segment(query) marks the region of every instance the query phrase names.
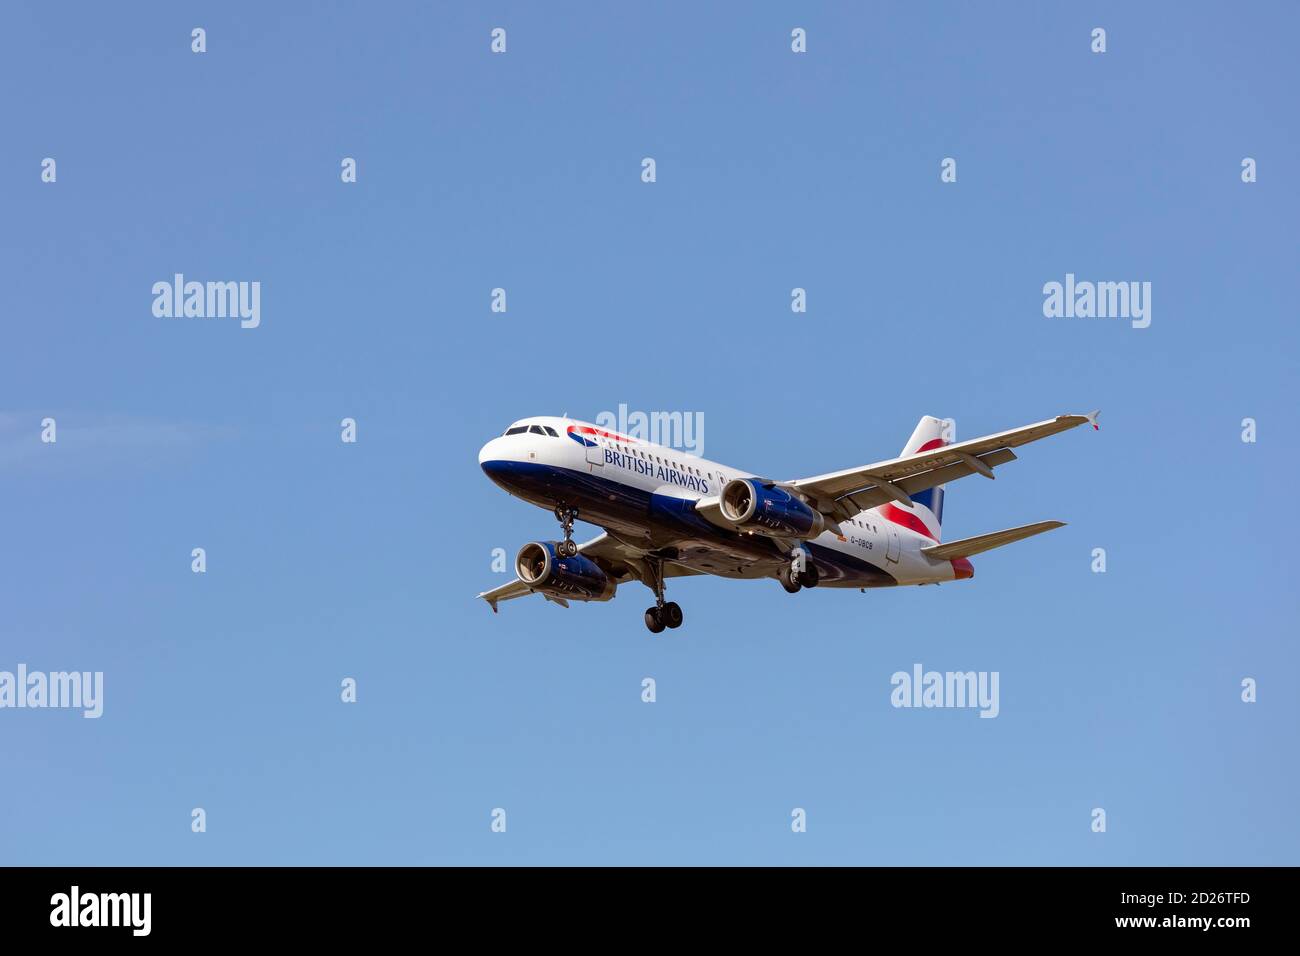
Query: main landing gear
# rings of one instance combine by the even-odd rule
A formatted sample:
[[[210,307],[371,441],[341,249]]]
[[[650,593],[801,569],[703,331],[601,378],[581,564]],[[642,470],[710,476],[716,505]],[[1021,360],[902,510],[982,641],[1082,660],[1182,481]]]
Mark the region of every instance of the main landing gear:
[[[796,593],[803,587],[816,587],[819,582],[819,573],[815,563],[808,559],[806,552],[801,548],[796,548],[792,553],[792,558],[789,564],[782,567],[778,573],[778,579],[788,593]]]
[[[557,543],[556,549],[558,554],[563,557],[573,557],[578,554],[579,546],[572,540],[573,524],[579,513],[577,508],[571,508],[562,503],[555,507],[554,512],[556,517],[561,523],[563,531],[563,540]]]
[[[664,602],[664,583],[662,559],[647,556],[645,560],[650,572],[650,581],[646,582],[655,593],[656,605],[646,610],[644,617],[647,628],[653,633],[658,634],[666,628],[679,628],[685,619],[682,610],[676,602]]]

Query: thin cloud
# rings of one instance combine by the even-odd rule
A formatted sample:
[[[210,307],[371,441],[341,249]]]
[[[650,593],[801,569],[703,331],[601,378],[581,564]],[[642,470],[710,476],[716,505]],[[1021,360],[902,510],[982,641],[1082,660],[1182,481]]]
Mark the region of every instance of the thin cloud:
[[[161,459],[172,458],[235,434],[233,427],[102,415],[86,416],[73,412],[0,412],[0,471],[38,470],[62,473],[96,472],[103,468],[157,463]],[[47,418],[55,419],[56,443],[42,442],[42,421]]]

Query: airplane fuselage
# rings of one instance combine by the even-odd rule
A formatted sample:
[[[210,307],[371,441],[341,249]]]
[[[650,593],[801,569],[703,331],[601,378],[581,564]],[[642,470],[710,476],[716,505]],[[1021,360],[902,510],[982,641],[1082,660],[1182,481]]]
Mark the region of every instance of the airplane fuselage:
[[[721,527],[696,511],[696,503],[716,496],[733,479],[759,476],[681,451],[564,418],[540,417],[521,420],[481,448],[478,459],[487,476],[510,494],[551,511],[560,505],[577,508],[581,520],[599,525],[616,538],[640,549],[664,551],[676,563],[702,573],[734,578],[776,577],[791,555],[768,535]],[[867,588],[935,583],[972,576],[970,562],[930,559],[920,549],[937,542],[910,513],[886,505],[840,522],[841,535],[831,530],[798,544],[816,565],[821,586]]]

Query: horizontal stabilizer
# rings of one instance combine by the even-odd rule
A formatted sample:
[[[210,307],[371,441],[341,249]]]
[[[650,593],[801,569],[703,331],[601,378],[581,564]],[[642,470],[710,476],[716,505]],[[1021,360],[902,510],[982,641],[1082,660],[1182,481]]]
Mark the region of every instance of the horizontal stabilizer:
[[[1064,526],[1064,522],[1050,520],[990,533],[943,544],[921,548],[921,552],[928,557],[940,560],[949,560],[968,557],[1048,531]]]

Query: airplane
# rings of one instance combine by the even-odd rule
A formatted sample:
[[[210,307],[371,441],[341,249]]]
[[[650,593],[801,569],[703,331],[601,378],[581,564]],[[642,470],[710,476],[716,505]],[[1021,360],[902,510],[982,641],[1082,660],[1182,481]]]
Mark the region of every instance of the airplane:
[[[940,539],[945,483],[974,473],[993,480],[995,468],[1016,459],[1015,448],[1087,423],[1098,429],[1098,413],[1066,415],[964,442],[950,443],[950,421],[923,416],[899,457],[813,477],[778,481],[566,417],[536,416],[515,422],[479,450],[479,465],[492,481],[512,495],[553,512],[561,526],[562,540],[525,543],[516,556],[514,581],[478,595],[497,613],[499,602],[535,593],[567,608],[570,601],[610,601],[620,585],[637,579],[652,590],[656,603],[643,614],[647,629],[656,634],[684,623],[680,605],[664,600],[668,578],[706,574],[735,579],[775,578],[790,594],[812,587],[867,588],[935,584],[974,577],[971,556],[1064,526],[1053,519],[942,544]],[[603,533],[580,545],[573,540],[573,524],[579,519],[602,527]]]

